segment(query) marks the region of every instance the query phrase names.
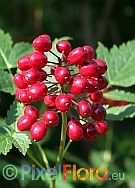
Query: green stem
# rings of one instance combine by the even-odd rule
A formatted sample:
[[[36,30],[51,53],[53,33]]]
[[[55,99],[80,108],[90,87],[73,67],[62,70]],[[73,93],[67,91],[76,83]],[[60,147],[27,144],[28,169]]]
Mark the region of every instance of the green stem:
[[[50,168],[50,166],[46,155],[45,152],[42,148],[40,144],[38,142],[37,144],[38,148],[41,155],[44,163],[46,167],[46,168]]]
[[[27,155],[30,157],[33,162],[37,164],[40,168],[44,168],[44,166],[40,163],[39,163],[35,157],[28,151],[27,150]]]
[[[62,159],[64,157],[68,149],[72,142],[72,140],[70,139],[67,144],[63,152],[63,154]]]
[[[0,53],[6,65],[9,72],[10,73],[12,74],[11,68],[9,63],[5,55],[1,49],[0,48]]]

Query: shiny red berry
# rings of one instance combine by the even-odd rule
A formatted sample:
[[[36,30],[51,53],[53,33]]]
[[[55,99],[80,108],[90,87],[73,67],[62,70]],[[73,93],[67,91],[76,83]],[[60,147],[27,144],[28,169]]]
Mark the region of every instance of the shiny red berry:
[[[86,45],[84,46],[83,47],[85,51],[86,49],[87,55],[87,60],[91,60],[94,56],[94,50],[91,46],[87,45]]]
[[[19,59],[17,63],[18,69],[22,70],[23,72],[23,70],[27,70],[31,68],[29,64],[29,55],[26,55],[20,58]]]
[[[16,90],[16,94],[15,95],[17,99],[21,102],[25,104],[31,104],[33,101],[31,95],[30,96],[28,88],[24,89],[18,89]]]
[[[79,66],[79,70],[80,74],[84,77],[96,77],[96,75],[98,75],[99,68],[98,64],[94,61],[92,60],[88,60],[90,61],[87,61],[83,63]]]
[[[52,42],[50,36],[46,34],[42,35],[41,35],[34,39],[33,43],[32,44],[35,49],[40,52],[47,52],[51,50],[52,46]]]
[[[45,70],[41,69],[39,69],[38,72],[38,81],[42,82],[42,81],[46,80],[47,76],[47,72]]]
[[[25,71],[22,72],[24,77],[25,82],[29,85],[35,84],[38,80],[39,78],[38,70],[34,68],[30,68],[29,70]]]
[[[33,101],[35,101],[43,99],[45,95],[46,95],[48,90],[47,86],[43,83],[36,83],[32,85],[29,87],[29,94],[32,98]]]
[[[98,65],[99,66],[98,77],[104,74],[107,70],[107,65],[105,61],[98,59],[93,59]]]
[[[108,83],[107,79],[103,76],[101,75],[100,77],[94,78],[92,79],[94,79],[98,82],[99,90],[105,89],[107,87]]]
[[[71,74],[70,76],[70,71],[65,67],[60,67],[56,68],[56,69],[54,73],[55,79],[59,82],[57,83],[64,84],[65,84],[69,82],[70,78]]]
[[[98,91],[98,82],[95,80],[91,78],[88,78],[87,80],[89,84],[89,87],[87,89],[87,93],[96,93],[94,92]]]
[[[32,105],[27,105],[24,110],[24,114],[27,115],[31,116],[35,121],[38,119],[39,115],[38,109]]]
[[[88,95],[91,101],[96,102],[102,101],[101,100],[103,97],[103,92],[100,90],[99,90],[94,93],[89,93]]]
[[[17,126],[18,130],[23,131],[25,131],[30,130],[30,129],[32,125],[35,121],[32,116],[28,115],[25,115],[21,117],[17,122]]]
[[[36,142],[39,141],[43,140],[47,133],[47,127],[44,122],[35,122],[32,126],[30,130],[30,138],[34,141]]]
[[[23,89],[27,88],[29,86],[25,83],[24,78],[24,76],[23,75],[18,73],[19,74],[15,74],[13,79],[14,83],[18,88]]]
[[[66,111],[70,110],[71,106],[72,108],[72,103],[70,98],[65,94],[61,94],[56,97],[55,102],[56,108],[62,112],[68,112]]]
[[[44,53],[40,52],[34,52],[29,55],[30,59],[29,62],[29,66],[34,67],[32,68],[40,69],[44,67],[45,67],[45,66],[47,63],[47,57]]]
[[[66,40],[62,40],[58,42],[57,41],[56,47],[57,51],[61,53],[63,52],[65,55],[68,55],[71,50],[71,44]]]
[[[91,118],[97,121],[103,120],[104,119],[106,115],[106,111],[104,107],[100,104],[96,103],[93,103],[91,109]]]
[[[69,83],[70,92],[77,95],[85,93],[89,87],[89,83],[88,83],[87,79],[80,76],[75,76],[73,77],[72,77]]]
[[[96,127],[98,131],[98,135],[102,135],[106,134],[109,128],[108,127],[107,122],[102,120],[103,121],[94,121],[93,123]]]
[[[77,107],[78,112],[81,117],[87,118],[91,116],[91,105],[89,101],[85,100],[81,100],[78,104]]]
[[[82,127],[80,122],[76,120],[71,120],[68,122],[67,129],[67,134],[70,139],[74,141],[78,141],[78,140],[82,139],[83,134]]]
[[[87,52],[82,48],[84,47],[78,47],[74,49],[69,53],[69,55],[67,57],[67,61],[68,61],[70,65],[81,65],[84,61],[85,63],[85,61],[87,58]]]
[[[57,96],[56,94],[47,94],[44,98],[44,102],[47,106],[51,107],[55,107],[55,100]]]
[[[46,110],[43,114],[43,119],[46,126],[48,126],[53,127],[58,125],[59,121],[59,117],[57,113],[53,110]]]
[[[95,139],[98,135],[98,131],[96,127],[97,126],[95,126],[91,123],[87,122],[89,123],[85,123],[82,127],[83,133],[83,138],[90,141],[96,140]]]

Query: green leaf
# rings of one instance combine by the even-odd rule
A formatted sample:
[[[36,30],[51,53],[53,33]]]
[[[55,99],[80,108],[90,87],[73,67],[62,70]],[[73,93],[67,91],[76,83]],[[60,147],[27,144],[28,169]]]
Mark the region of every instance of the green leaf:
[[[17,66],[17,62],[19,58],[30,53],[34,50],[31,45],[31,44],[23,42],[18,42],[20,43],[16,43],[13,47],[10,54],[9,53],[8,62],[10,62],[10,68],[16,68]]]
[[[12,94],[13,96],[15,92],[15,87],[13,83],[13,78],[12,74],[5,71],[0,71],[0,91],[1,91]]]
[[[12,150],[12,139],[11,135],[7,134],[0,134],[0,155],[1,153],[5,155],[10,151],[11,148]]]
[[[109,85],[113,85],[118,86],[127,87],[131,86],[135,84],[135,77],[134,79],[135,71],[135,65],[134,67],[135,61],[135,40],[130,40],[132,41],[128,41],[126,44],[124,43],[118,47],[115,45],[109,50],[102,44],[99,41],[98,46],[97,50],[96,48],[97,58],[99,58],[105,60],[108,66],[108,70],[105,75],[106,75],[107,79],[108,79]]]
[[[111,107],[106,109],[107,113],[106,119],[109,120],[123,120],[125,118],[131,118],[135,116],[135,105],[129,104],[130,105],[123,106],[119,106]]]
[[[120,101],[124,101],[131,102],[135,103],[135,94],[134,93],[126,92],[122,90],[112,90],[114,91],[110,91],[106,93],[104,93],[104,97],[108,99],[110,99]]]
[[[10,67],[9,63],[7,59],[7,58],[9,55],[11,51],[13,42],[9,33],[7,33],[5,34],[3,30],[0,29],[0,68],[2,69],[6,69]]]
[[[6,123],[7,125],[11,125],[15,123],[20,116],[22,116],[24,107],[24,104],[21,103],[15,100],[10,106],[10,108],[7,112]]]
[[[17,132],[12,135],[13,141],[12,142],[15,147],[24,155],[26,155],[27,149],[28,151],[29,146],[31,143],[31,142],[28,136],[24,133]]]

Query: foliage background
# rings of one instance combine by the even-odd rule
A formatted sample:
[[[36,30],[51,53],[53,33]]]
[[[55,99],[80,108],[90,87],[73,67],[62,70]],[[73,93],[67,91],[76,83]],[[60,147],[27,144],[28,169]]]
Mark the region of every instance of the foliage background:
[[[42,33],[48,33],[53,39],[57,37],[58,38],[62,36],[71,36],[74,40],[71,41],[73,47],[87,44],[92,45],[95,49],[97,46],[97,42],[100,41],[109,48],[114,44],[120,45],[122,42],[126,42],[129,40],[134,39],[135,33],[135,1],[131,0],[87,0],[83,1],[79,0],[37,0],[0,0],[0,27],[6,32],[10,32],[14,42],[26,41],[30,42],[38,35]],[[107,166],[110,173],[117,172],[125,173],[125,180],[113,181],[105,181],[101,182],[95,180],[82,182],[78,181],[71,181],[71,177],[67,182],[59,182],[59,188],[64,186],[68,188],[73,187],[81,187],[88,188],[90,187],[133,188],[135,184],[135,149],[134,145],[135,133],[135,118],[129,119],[128,118],[122,121],[109,122],[110,129],[109,132],[106,136],[99,138],[94,142],[90,142],[82,141],[73,143],[64,159],[63,163],[76,163],[78,167],[99,167],[102,163],[106,168]],[[7,164],[13,164],[19,167],[24,163],[31,164],[32,162],[28,156],[24,157],[14,148],[6,157],[2,155],[0,157],[0,164],[1,168]],[[51,160],[53,167],[58,144],[59,128],[55,128],[47,137],[43,144],[47,151],[48,156]],[[26,181],[21,181],[17,179],[13,181],[7,181],[0,175],[1,184],[0,187],[9,187],[13,188],[20,187],[22,188],[27,187],[46,187],[42,181],[32,181],[30,176],[27,177]],[[13,100],[13,96],[0,92],[0,114],[1,118],[5,117],[8,109]],[[133,92],[135,91],[135,87],[133,86],[127,89]],[[36,155],[36,149],[32,146],[33,155]]]

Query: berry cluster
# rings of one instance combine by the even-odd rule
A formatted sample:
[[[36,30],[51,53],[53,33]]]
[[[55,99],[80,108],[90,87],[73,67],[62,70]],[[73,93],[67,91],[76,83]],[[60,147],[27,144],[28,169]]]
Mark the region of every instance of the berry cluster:
[[[76,141],[83,138],[90,141],[95,139],[99,135],[104,135],[108,129],[108,125],[104,119],[106,115],[106,111],[100,103],[103,96],[102,90],[106,88],[108,83],[106,79],[103,75],[107,70],[107,64],[102,60],[94,58],[94,51],[92,47],[87,45],[71,49],[71,44],[66,40],[57,41],[56,47],[57,51],[61,54],[61,58],[51,51],[52,43],[50,36],[46,34],[36,37],[32,44],[36,51],[22,57],[18,61],[18,68],[21,72],[14,75],[14,82],[17,87],[16,94],[16,98],[21,102],[25,104],[24,115],[17,121],[17,126],[20,131],[24,131],[29,130],[31,139],[35,141],[40,141],[45,137],[48,127],[53,127],[58,125],[59,121],[58,113],[62,113],[65,112],[70,118],[67,125],[67,134],[70,139]],[[38,113],[38,109],[33,106],[32,102],[42,100],[49,107],[42,115]],[[57,58],[57,62],[50,62],[44,52],[49,52]],[[74,116],[71,111],[72,107],[76,108],[79,117]],[[55,81],[53,82],[49,81],[48,77],[53,77]],[[50,69],[50,73],[45,72],[47,65]],[[90,123],[89,120],[90,118],[94,121]],[[79,122],[85,122],[83,124]]]

